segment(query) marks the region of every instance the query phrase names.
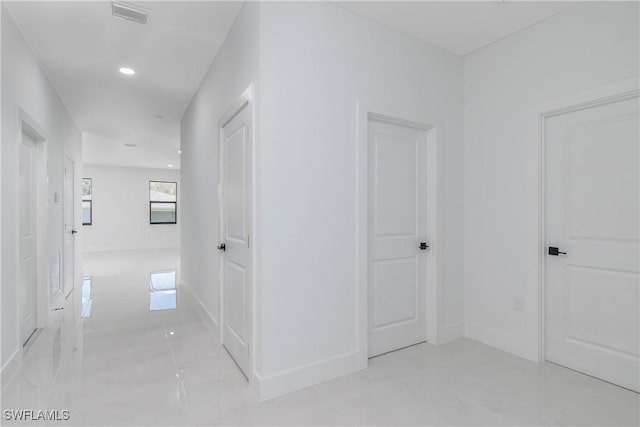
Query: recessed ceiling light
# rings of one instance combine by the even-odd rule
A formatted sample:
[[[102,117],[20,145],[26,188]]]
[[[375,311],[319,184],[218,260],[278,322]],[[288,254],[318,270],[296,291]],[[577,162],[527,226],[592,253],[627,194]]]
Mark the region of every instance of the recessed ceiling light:
[[[125,75],[135,75],[136,71],[132,69],[127,67],[121,67],[120,69],[119,67],[119,72]]]
[[[178,150],[178,154],[181,154],[183,152],[180,150]]]
[[[169,166],[170,168],[174,166],[172,164],[168,164],[168,168]]]

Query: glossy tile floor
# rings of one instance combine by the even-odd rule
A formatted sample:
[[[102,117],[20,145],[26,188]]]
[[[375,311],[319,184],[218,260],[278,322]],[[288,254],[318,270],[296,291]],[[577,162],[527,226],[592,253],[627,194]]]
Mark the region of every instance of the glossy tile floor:
[[[552,364],[535,364],[467,339],[436,347],[429,344],[422,344],[372,359],[368,369],[259,404],[251,394],[244,378],[179,288],[174,310],[172,271],[178,268],[177,252],[167,250],[90,254],[85,257],[86,276],[84,300],[78,295],[58,323],[41,334],[25,354],[22,371],[2,392],[2,409],[67,409],[71,411],[71,421],[53,423],[33,422],[32,425],[270,425],[328,426],[357,425],[639,425],[640,395]],[[75,325],[73,312],[88,316]]]

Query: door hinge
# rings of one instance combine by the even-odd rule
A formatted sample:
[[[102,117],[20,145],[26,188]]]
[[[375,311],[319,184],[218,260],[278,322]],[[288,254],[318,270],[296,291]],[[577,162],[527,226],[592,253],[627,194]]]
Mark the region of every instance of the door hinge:
[[[250,236],[248,233],[247,238],[247,247],[250,248]]]

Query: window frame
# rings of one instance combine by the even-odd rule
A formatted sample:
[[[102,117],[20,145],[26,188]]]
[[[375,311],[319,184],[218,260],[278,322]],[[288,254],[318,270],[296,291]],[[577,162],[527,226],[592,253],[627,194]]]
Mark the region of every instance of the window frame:
[[[177,224],[178,215],[177,212],[178,188],[178,182],[174,181],[149,180],[148,190],[149,198],[149,225],[156,225]],[[177,200],[173,201],[151,201],[151,182],[158,183],[162,183],[175,184],[176,192],[175,196]],[[174,213],[175,211],[174,221],[152,222],[152,203],[169,204],[174,204]]]
[[[84,198],[84,194],[82,194],[82,202],[84,205],[84,202],[89,202],[89,222],[85,223],[84,221],[84,217],[82,217],[82,225],[85,226],[92,226],[93,224],[93,178],[88,177],[84,177],[83,176],[82,181],[86,180],[90,180],[91,181],[90,188],[90,195],[91,199],[85,200]]]

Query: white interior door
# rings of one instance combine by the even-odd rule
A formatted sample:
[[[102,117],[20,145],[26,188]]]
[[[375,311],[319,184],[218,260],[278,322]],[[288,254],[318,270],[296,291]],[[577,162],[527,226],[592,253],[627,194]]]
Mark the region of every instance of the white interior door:
[[[19,250],[20,276],[19,288],[21,307],[21,340],[24,345],[35,331],[37,326],[37,271],[36,248],[36,151],[35,140],[23,131],[19,154],[19,189],[20,193],[19,220]]]
[[[251,221],[252,215],[251,190],[251,116],[249,108],[245,106],[240,112],[223,127],[221,142],[222,204],[222,244],[224,244],[222,273],[223,307],[222,313],[223,343],[238,365],[247,377],[251,375],[250,364],[251,310],[252,257],[250,247]]]
[[[65,155],[64,174],[64,236],[63,240],[64,260],[63,258],[64,265],[63,272],[64,276],[63,287],[65,297],[74,289],[74,260],[75,254],[74,241],[74,237],[76,233],[74,221],[74,162]]]
[[[370,120],[368,127],[368,147],[369,273],[369,334],[368,345],[369,357],[425,341],[426,335],[425,291],[426,287],[426,263],[427,249],[420,249],[421,243],[427,244],[426,191],[427,131]]]
[[[596,106],[548,118],[545,123],[546,159],[546,241],[547,245],[545,303],[546,330],[545,335],[546,359],[551,361],[636,391],[640,388],[639,340],[640,330],[639,301],[640,297],[639,208],[639,108],[637,97]]]

